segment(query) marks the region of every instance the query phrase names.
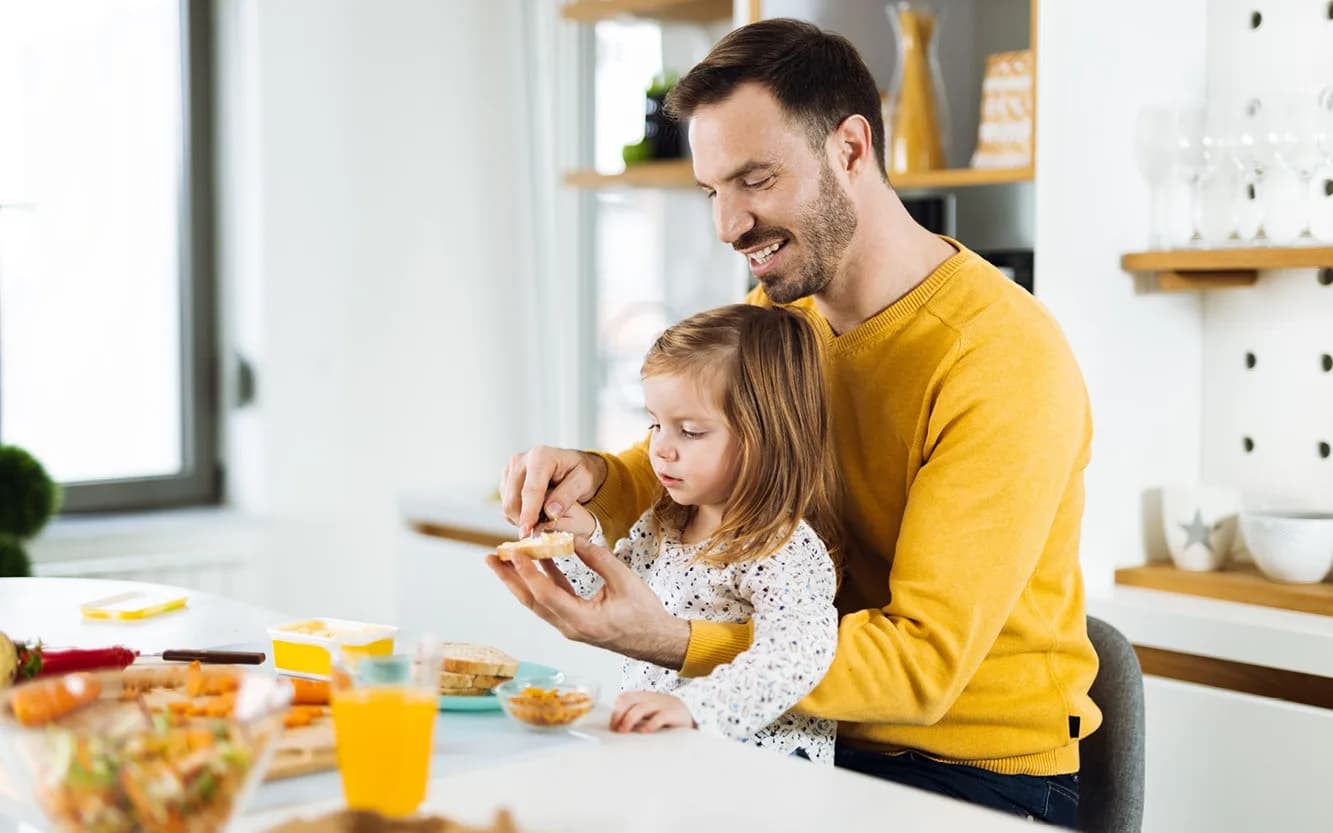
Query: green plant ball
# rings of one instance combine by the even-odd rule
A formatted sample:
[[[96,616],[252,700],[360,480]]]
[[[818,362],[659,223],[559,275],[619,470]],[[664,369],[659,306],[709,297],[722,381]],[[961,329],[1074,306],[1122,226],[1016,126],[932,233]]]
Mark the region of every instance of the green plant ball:
[[[0,445],[0,531],[23,541],[35,536],[58,509],[60,501],[60,489],[41,465],[31,454],[16,446]]]
[[[30,575],[30,562],[26,552],[20,541],[6,536],[0,536],[0,578],[15,577],[26,577]]]

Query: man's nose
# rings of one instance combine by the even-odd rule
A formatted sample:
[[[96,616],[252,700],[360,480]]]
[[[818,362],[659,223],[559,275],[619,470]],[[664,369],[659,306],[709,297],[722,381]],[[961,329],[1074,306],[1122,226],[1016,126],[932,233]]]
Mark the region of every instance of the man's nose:
[[[755,219],[746,206],[738,199],[718,193],[714,199],[715,224],[719,238],[724,244],[732,245],[755,226]]]

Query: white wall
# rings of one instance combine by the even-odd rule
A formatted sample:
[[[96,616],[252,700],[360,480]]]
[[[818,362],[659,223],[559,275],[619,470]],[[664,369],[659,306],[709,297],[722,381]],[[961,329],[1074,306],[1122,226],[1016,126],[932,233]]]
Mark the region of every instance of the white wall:
[[[531,272],[529,218],[521,197],[523,145],[537,138],[517,132],[519,2],[443,3],[420,0],[375,4],[341,0],[230,0],[219,5],[222,281],[227,337],[258,369],[258,400],[228,417],[230,490],[240,509],[268,517],[275,532],[265,556],[270,606],[304,615],[343,615],[393,621],[400,521],[394,501],[404,490],[494,483],[503,457],[530,439],[522,407],[505,408],[523,391],[524,277]]]
[[[1120,254],[1146,248],[1148,194],[1133,160],[1133,131],[1138,108],[1156,102],[1167,104],[1203,94],[1206,7],[1204,0],[1160,4],[1146,0],[1118,3],[1113,14],[1091,14],[1078,3],[1040,3],[1038,58],[1036,276],[1040,296],[1061,322],[1081,364],[1092,399],[1095,428],[1093,460],[1088,471],[1082,560],[1090,587],[1108,586],[1114,566],[1143,562],[1146,542],[1159,538],[1154,489],[1165,483],[1195,481],[1199,471],[1201,400],[1201,303],[1197,295],[1137,294],[1135,280],[1119,269]]]

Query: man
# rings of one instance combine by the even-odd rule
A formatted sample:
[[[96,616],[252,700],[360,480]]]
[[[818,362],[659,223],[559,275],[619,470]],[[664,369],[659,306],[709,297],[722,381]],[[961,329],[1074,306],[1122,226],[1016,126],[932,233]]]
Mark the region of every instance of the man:
[[[759,284],[748,302],[789,304],[811,310],[825,343],[838,466],[844,485],[845,565],[837,656],[825,679],[797,709],[839,721],[840,766],[1058,824],[1073,825],[1077,809],[1078,740],[1098,728],[1101,714],[1087,694],[1098,664],[1087,637],[1078,545],[1091,431],[1089,404],[1080,371],[1056,323],[1039,304],[976,254],[915,224],[887,180],[878,93],[867,69],[847,40],[799,21],[769,19],[729,33],[671,92],[667,106],[688,122],[694,173],[711,201],[719,238],[745,256]],[[491,565],[520,600],[569,637],[698,676],[738,655],[750,641],[747,626],[678,620],[667,614],[649,589],[604,550],[580,548],[581,557],[607,578],[606,593],[589,601],[572,596],[560,578],[525,559]],[[642,444],[617,456],[539,447],[509,460],[501,490],[507,516],[526,533],[544,512],[556,517],[574,500],[588,504],[613,541],[651,502],[659,487]]]

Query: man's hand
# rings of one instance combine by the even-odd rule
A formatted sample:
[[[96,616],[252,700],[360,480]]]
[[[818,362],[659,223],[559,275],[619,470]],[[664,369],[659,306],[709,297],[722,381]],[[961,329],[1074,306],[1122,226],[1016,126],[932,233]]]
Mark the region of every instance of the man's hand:
[[[538,522],[540,512],[544,509],[550,519],[560,518],[568,507],[590,500],[605,481],[607,474],[605,461],[597,455],[577,450],[537,446],[528,451],[513,455],[503,470],[500,486],[501,501],[505,518],[520,529],[520,537],[527,537]]]
[[[672,728],[696,728],[696,723],[685,704],[678,698],[669,694],[653,692],[636,691],[622,693],[617,700],[611,716],[610,727],[612,731],[624,733],[649,733]]]
[[[675,670],[681,668],[690,638],[690,623],[669,613],[652,589],[626,565],[605,549],[576,538],[576,555],[591,569],[603,578],[603,587],[590,599],[580,599],[553,560],[543,560],[540,565],[520,553],[507,562],[491,554],[486,562],[519,601],[570,639],[610,650],[620,654]]]

